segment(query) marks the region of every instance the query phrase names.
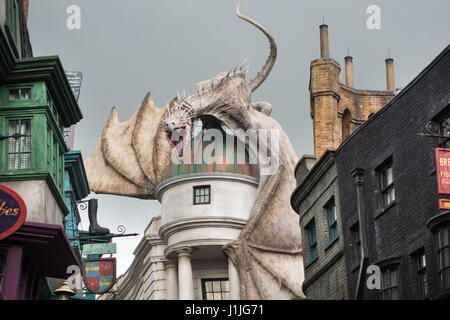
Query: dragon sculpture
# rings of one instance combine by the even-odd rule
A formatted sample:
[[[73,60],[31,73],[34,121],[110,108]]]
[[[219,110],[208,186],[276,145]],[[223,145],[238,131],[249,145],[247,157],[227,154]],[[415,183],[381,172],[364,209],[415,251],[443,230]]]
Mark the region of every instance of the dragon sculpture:
[[[246,67],[235,68],[228,72],[221,73],[209,80],[203,81],[196,85],[193,93],[186,97],[175,97],[166,107],[156,108],[148,93],[131,118],[123,124],[119,122],[115,106],[111,111],[95,150],[85,164],[88,179],[91,190],[95,192],[147,199],[155,199],[155,191],[171,161],[171,151],[182,157],[190,138],[194,120],[212,117],[233,131],[252,129],[258,134],[262,129],[277,130],[279,137],[279,150],[272,153],[279,165],[271,175],[261,174],[256,199],[248,220],[238,239],[226,245],[223,249],[230,256],[238,271],[241,285],[240,293],[241,299],[287,299],[304,296],[301,289],[303,278],[303,262],[301,248],[301,233],[297,216],[290,206],[290,195],[295,186],[293,171],[298,159],[287,136],[277,121],[270,117],[272,106],[266,102],[252,103],[252,94],[265,80],[274,66],[277,54],[277,48],[274,38],[266,29],[255,21],[241,14],[239,0],[236,11],[237,16],[262,31],[270,42],[270,54],[261,71],[250,82],[246,81]],[[181,138],[172,141],[172,135],[182,129]],[[264,160],[258,157],[259,168]],[[239,139],[246,139],[236,134]]]

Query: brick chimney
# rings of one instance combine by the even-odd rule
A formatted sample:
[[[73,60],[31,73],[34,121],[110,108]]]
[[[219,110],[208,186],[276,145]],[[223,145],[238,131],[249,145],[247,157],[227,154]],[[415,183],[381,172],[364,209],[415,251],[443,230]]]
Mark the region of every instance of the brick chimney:
[[[391,58],[389,58],[385,60],[386,64],[386,78],[387,90],[390,91],[395,91],[394,69],[394,60]]]
[[[321,57],[322,59],[326,59],[330,57],[329,48],[328,31],[328,27],[326,24],[322,24],[319,28],[320,28],[320,47]]]
[[[353,59],[351,56],[347,56],[343,59],[345,59],[345,84],[350,87],[354,87],[354,82],[353,63]]]

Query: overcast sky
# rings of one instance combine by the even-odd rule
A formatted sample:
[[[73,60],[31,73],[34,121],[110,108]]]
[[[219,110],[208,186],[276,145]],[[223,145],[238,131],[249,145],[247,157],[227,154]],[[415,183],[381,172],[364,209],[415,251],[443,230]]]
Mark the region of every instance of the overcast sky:
[[[97,142],[112,106],[117,106],[120,121],[126,121],[134,112],[146,93],[150,91],[157,106],[163,106],[176,95],[177,90],[184,89],[189,94],[197,82],[208,79],[220,72],[227,71],[248,57],[251,78],[263,65],[269,53],[267,40],[258,30],[235,16],[236,0],[30,0],[29,29],[35,56],[59,55],[65,70],[82,71],[84,75],[79,102],[84,118],[76,127],[75,148],[82,151],[85,160],[89,157]],[[329,27],[330,55],[343,66],[348,47],[354,59],[355,88],[385,90],[385,59],[390,51],[395,63],[396,87],[404,87],[436,56],[449,44],[450,26],[448,15],[450,11],[450,0],[309,0],[243,0],[241,12],[263,24],[275,37],[279,52],[277,62],[269,78],[253,95],[254,101],[269,101],[273,106],[272,116],[282,124],[299,156],[313,153],[313,146],[308,87],[310,62],[319,57],[319,28],[323,15]],[[129,233],[138,231],[141,235],[152,217],[160,214],[160,204],[156,201],[148,201],[114,196],[90,194],[99,198],[99,223],[115,232],[118,225],[124,225]],[[133,252],[142,236],[127,238],[115,238],[118,245],[118,274],[125,272],[133,258]],[[369,30],[366,25],[367,9],[371,5],[378,5],[381,10],[381,30]],[[71,5],[78,5],[81,10],[81,29],[70,30],[66,27],[67,9]],[[89,226],[87,214],[82,213],[83,230]]]

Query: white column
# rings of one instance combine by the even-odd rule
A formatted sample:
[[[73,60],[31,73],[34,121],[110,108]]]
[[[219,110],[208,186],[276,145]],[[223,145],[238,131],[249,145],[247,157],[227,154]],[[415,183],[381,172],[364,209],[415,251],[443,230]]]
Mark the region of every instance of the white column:
[[[178,285],[176,262],[169,260],[167,261],[166,262],[166,294],[167,300],[178,300]]]
[[[179,295],[179,300],[194,300],[193,284],[192,271],[190,255],[191,249],[184,249],[177,252],[178,254],[178,273]]]
[[[240,300],[240,284],[238,272],[233,262],[229,256],[228,259],[228,271],[229,277],[230,295],[230,299],[233,300]]]

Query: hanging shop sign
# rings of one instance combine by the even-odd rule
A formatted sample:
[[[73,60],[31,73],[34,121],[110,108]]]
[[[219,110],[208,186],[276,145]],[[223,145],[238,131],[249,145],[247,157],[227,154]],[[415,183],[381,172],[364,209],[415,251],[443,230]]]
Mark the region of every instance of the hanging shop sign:
[[[436,162],[436,168],[437,174],[438,190],[439,194],[450,194],[450,149],[442,148],[435,148]]]
[[[25,221],[27,213],[27,209],[25,203],[21,197],[13,190],[1,184],[0,185],[0,240],[5,238],[12,234],[18,229],[22,226]]]
[[[450,199],[439,199],[439,209],[446,210],[450,210]]]
[[[102,294],[108,292],[113,286],[116,280],[116,258],[101,258],[99,259],[85,259],[83,262],[83,279],[85,286],[89,292],[96,294]]]
[[[83,255],[105,254],[115,254],[116,252],[116,243],[97,243],[93,244],[84,244],[82,249]]]

